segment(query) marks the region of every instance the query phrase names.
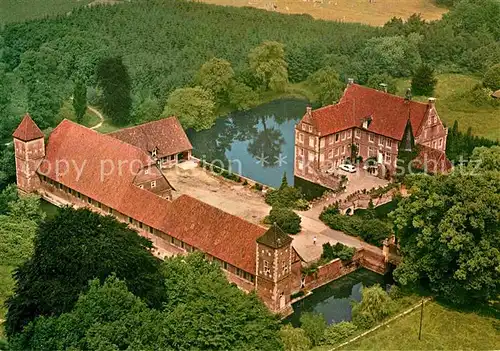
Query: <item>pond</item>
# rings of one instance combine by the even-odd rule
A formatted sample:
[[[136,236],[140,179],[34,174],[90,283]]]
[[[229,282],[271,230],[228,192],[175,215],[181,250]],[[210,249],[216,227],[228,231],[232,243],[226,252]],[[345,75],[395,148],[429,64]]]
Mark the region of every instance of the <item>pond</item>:
[[[337,323],[341,321],[350,321],[352,318],[352,307],[351,302],[354,300],[359,302],[361,299],[361,290],[363,286],[369,286],[379,283],[382,287],[384,283],[384,277],[371,271],[364,269],[360,269],[356,271],[314,290],[313,294],[293,304],[294,313],[283,321],[285,323],[290,323],[295,327],[300,327],[300,315],[305,312],[312,312],[322,314],[328,324]]]
[[[212,162],[216,165],[240,174],[263,184],[275,187],[279,186],[284,172],[286,172],[289,184],[293,184],[294,142],[294,127],[304,114],[308,104],[307,100],[291,99],[280,99],[259,106],[247,111],[235,112],[217,119],[216,123],[211,129],[199,132],[188,130],[187,134],[193,146],[193,156]]]

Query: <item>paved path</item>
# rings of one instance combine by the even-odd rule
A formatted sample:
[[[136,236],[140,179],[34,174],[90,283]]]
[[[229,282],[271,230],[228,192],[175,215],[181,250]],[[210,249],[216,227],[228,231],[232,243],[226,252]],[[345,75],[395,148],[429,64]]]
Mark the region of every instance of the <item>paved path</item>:
[[[100,120],[100,122],[92,127],[89,128],[92,129],[94,130],[97,129],[102,126],[103,122],[104,122],[104,118],[102,114],[98,110],[91,106],[88,106],[87,109],[91,112],[95,114]]]

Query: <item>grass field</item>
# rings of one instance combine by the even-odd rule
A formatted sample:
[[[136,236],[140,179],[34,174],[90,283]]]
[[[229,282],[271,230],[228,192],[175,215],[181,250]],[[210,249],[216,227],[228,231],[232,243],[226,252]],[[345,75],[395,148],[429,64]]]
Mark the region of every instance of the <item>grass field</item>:
[[[464,100],[463,96],[482,80],[478,77],[458,74],[442,74],[437,76],[438,82],[435,92],[437,110],[441,119],[451,128],[455,120],[458,120],[460,130],[465,131],[470,127],[472,128],[472,134],[485,137],[494,140],[500,139],[500,107],[490,107],[492,106],[477,107]],[[405,91],[410,85],[409,80],[402,80],[398,82],[398,94],[403,96]],[[428,97],[415,97],[416,100],[426,101]]]
[[[491,315],[484,315],[473,312],[463,312],[454,310],[435,302],[425,304],[424,311],[422,334],[422,340],[418,340],[420,308],[407,315],[346,346],[341,350],[500,350],[500,322],[491,311]]]
[[[435,20],[440,19],[447,10],[436,6],[433,0],[200,0],[200,1],[213,4],[239,7],[246,6],[254,7],[289,14],[308,14],[317,19],[332,20],[346,22],[358,22],[371,25],[380,26],[387,22],[394,16],[403,18],[407,18],[415,13],[421,13],[422,17],[427,20]]]
[[[68,119],[76,122],[76,117],[72,105],[70,101],[66,101],[61,108],[58,115],[57,120],[57,124],[64,119]],[[81,124],[87,127],[92,127],[98,124],[101,120],[95,114],[87,110],[80,124]]]

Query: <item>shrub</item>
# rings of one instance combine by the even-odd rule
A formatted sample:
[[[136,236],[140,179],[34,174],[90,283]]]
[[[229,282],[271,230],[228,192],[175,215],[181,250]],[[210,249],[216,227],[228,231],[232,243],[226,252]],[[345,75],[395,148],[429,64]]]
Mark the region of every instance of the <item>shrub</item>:
[[[320,257],[328,261],[338,258],[343,261],[347,261],[351,260],[355,253],[357,249],[350,247],[346,246],[338,242],[334,247],[329,243],[324,243],[323,246],[323,253]]]
[[[301,205],[303,207],[305,202],[308,206],[307,200],[303,200],[304,202],[297,202],[302,199],[302,195],[300,190],[298,188],[287,186],[283,187],[283,186],[278,189],[274,190],[270,190],[266,195],[265,199],[266,203],[273,207],[283,207],[297,209],[297,205]]]
[[[402,298],[404,294],[403,293],[402,289],[398,286],[396,285],[392,285],[389,291],[389,297],[394,300]]]
[[[305,211],[309,209],[309,202],[306,200],[301,198],[296,201],[295,204],[294,208],[300,211]]]
[[[255,183],[254,188],[259,191],[262,191],[263,187],[260,183]]]
[[[488,69],[484,76],[483,81],[483,85],[488,88],[494,91],[500,89],[500,63],[495,65],[494,65]]]
[[[303,314],[300,318],[301,326],[305,333],[312,343],[314,345],[318,345],[322,342],[325,332],[327,325],[325,320],[321,314],[308,312]]]
[[[290,209],[277,207],[279,208],[272,208],[266,220],[267,223],[275,223],[285,232],[291,234],[295,234],[301,231],[301,218],[294,212]]]
[[[363,288],[362,293],[362,299],[360,303],[354,304],[352,311],[353,321],[359,328],[368,329],[376,322],[378,322],[390,315],[394,308],[394,305],[392,300],[386,292],[377,283],[375,286]]]
[[[324,343],[331,345],[337,344],[343,341],[353,334],[357,329],[356,325],[351,322],[342,321],[342,322],[331,325],[326,328],[324,335]]]
[[[310,340],[303,329],[299,328],[295,328],[290,325],[286,325],[282,327],[279,333],[284,345],[284,351],[306,351],[310,349],[312,345]]]

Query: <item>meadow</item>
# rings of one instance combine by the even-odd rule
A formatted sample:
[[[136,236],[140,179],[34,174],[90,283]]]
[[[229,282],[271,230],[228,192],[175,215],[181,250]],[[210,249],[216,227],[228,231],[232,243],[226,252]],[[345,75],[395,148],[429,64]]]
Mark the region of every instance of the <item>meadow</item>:
[[[306,14],[311,16],[316,19],[330,20],[344,22],[357,22],[377,26],[383,25],[393,17],[407,18],[415,13],[420,13],[425,20],[439,20],[447,10],[437,6],[433,0],[274,0],[200,0],[203,2],[219,5],[240,7],[247,6],[279,12],[287,14]]]
[[[436,76],[438,82],[435,89],[436,107],[442,121],[451,128],[455,120],[458,121],[459,129],[465,132],[470,127],[472,130],[472,134],[494,140],[500,139],[500,106],[495,107],[486,105],[476,106],[467,100],[467,94],[471,91],[473,87],[481,82],[481,77],[471,75],[459,74],[440,74]],[[407,79],[398,80],[398,95],[404,96],[404,93],[410,85],[410,81]],[[418,97],[417,95],[416,100],[427,101],[427,97]]]
[[[477,311],[462,311],[454,309],[436,302],[428,302],[424,307],[421,340],[418,340],[420,316],[420,308],[414,311],[345,346],[339,350],[472,350],[498,350],[500,346],[498,311],[493,309],[484,309]]]

